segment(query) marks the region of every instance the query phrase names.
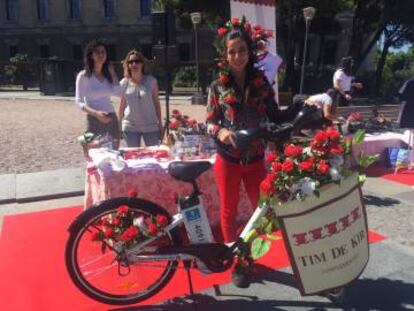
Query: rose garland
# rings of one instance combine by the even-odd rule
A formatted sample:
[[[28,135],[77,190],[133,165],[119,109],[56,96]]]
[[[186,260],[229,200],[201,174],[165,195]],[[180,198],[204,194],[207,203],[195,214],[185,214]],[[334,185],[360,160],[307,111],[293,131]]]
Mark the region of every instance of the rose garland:
[[[252,26],[246,19],[244,15],[241,19],[237,18],[233,18],[217,29],[217,37],[215,42],[215,46],[221,58],[216,60],[216,65],[219,71],[218,80],[223,87],[221,93],[224,103],[230,106],[232,106],[241,100],[237,97],[234,88],[232,88],[230,84],[231,80],[230,75],[230,67],[225,58],[225,48],[223,42],[226,35],[235,29],[237,29],[248,34],[252,41],[252,49],[254,60],[265,49],[265,45],[268,39],[273,36],[272,32],[264,29],[259,25]],[[259,91],[261,87],[265,85],[264,77],[259,73],[252,81],[256,91]],[[233,109],[229,109],[230,117]]]

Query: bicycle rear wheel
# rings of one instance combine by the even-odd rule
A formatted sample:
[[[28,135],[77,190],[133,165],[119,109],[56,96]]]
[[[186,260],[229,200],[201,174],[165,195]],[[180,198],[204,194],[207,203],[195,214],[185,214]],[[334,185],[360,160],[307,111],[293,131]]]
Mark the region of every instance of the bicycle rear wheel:
[[[65,257],[67,270],[74,284],[84,293],[95,300],[109,304],[122,305],[140,302],[152,296],[159,291],[169,282],[176,270],[178,261],[169,260],[128,262],[125,255],[119,245],[123,243],[121,235],[112,234],[110,239],[106,236],[108,228],[116,217],[120,207],[128,206],[128,211],[133,219],[148,223],[158,215],[163,215],[164,220],[171,222],[171,217],[164,209],[150,202],[134,198],[119,198],[108,200],[83,212],[70,227],[70,235],[66,247]],[[174,234],[166,233],[154,241],[148,246],[169,246],[178,244],[179,240]],[[132,227],[136,222],[128,224]],[[96,240],[99,236],[104,238]]]

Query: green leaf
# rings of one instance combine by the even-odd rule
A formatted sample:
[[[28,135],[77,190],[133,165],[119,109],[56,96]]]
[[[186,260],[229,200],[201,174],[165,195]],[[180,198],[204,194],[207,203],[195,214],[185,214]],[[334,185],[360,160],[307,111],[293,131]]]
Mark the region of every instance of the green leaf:
[[[266,237],[269,239],[273,240],[277,240],[281,239],[281,237],[277,235],[273,234],[266,234]]]
[[[359,159],[358,160],[358,166],[364,168],[366,168],[370,166],[376,162],[378,160],[379,156],[378,154],[376,155],[360,155]]]
[[[251,253],[254,260],[256,260],[264,255],[269,251],[271,243],[270,242],[259,237],[258,236],[253,242],[251,246]]]
[[[365,174],[359,174],[358,177],[358,181],[361,185],[362,184],[366,181],[367,177]]]
[[[354,134],[352,142],[354,144],[361,144],[363,142],[365,135],[365,130],[359,130]]]
[[[260,218],[254,223],[253,228],[257,229],[258,228],[265,228],[269,222],[269,220],[265,217],[264,216]]]

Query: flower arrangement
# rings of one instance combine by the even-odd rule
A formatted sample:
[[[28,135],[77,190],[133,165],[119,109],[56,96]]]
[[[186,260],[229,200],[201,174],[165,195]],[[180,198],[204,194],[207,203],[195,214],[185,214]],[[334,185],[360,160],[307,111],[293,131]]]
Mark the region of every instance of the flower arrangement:
[[[103,247],[110,245],[114,248],[116,252],[120,253],[134,245],[158,234],[162,229],[168,225],[168,218],[164,215],[159,214],[155,216],[145,216],[141,214],[137,214],[125,204],[118,207],[115,213],[111,213],[100,219],[96,225],[98,231],[93,232],[91,236],[92,241],[101,242]],[[128,192],[130,197],[133,197],[137,195],[136,191],[131,190]]]
[[[94,232],[91,237],[92,241],[98,241],[114,246],[117,252],[121,252],[135,244],[143,241],[158,234],[168,223],[168,218],[164,215],[158,215],[145,217],[141,215],[135,218],[133,211],[131,211],[127,205],[122,205],[118,207],[117,212],[106,216],[100,221],[99,231]]]
[[[174,109],[173,111],[172,109],[171,121],[169,125],[169,129],[175,131],[183,133],[189,133],[189,134],[197,132],[198,128],[198,124],[196,119],[192,119],[188,116],[187,115],[183,115],[178,109]]]
[[[264,200],[271,200],[273,204],[281,204],[290,200],[295,199],[303,200],[306,196],[314,194],[318,196],[320,187],[326,184],[333,182],[339,183],[344,177],[350,173],[350,167],[345,165],[345,156],[349,149],[340,133],[332,127],[329,127],[325,130],[319,130],[310,142],[302,144],[297,144],[289,143],[284,148],[283,153],[273,152],[266,159],[270,169],[268,174],[261,184],[260,188],[261,196]]]

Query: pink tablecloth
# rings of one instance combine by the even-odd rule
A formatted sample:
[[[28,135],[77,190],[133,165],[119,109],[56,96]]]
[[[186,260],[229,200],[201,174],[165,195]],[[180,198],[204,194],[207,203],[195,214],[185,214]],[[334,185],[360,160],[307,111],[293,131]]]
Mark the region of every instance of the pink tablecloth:
[[[85,189],[85,207],[88,207],[101,201],[110,198],[126,196],[129,189],[135,189],[138,193],[138,197],[144,199],[151,201],[164,208],[173,215],[178,211],[174,199],[175,193],[181,196],[190,194],[192,187],[190,184],[176,180],[163,170],[135,170],[127,169],[121,172],[112,172],[100,173],[97,171],[91,173],[87,173]],[[216,225],[219,221],[219,198],[212,168],[199,177],[197,181],[202,195],[203,204],[205,207],[211,224]],[[239,219],[247,219],[253,211],[249,202],[246,194],[242,185],[240,190],[241,194],[241,198],[238,211]]]
[[[363,143],[352,147],[352,152],[355,159],[363,152],[364,155],[374,155],[378,154],[380,163],[385,163],[385,152],[387,147],[402,147],[408,138],[407,133],[403,134],[402,133],[388,132],[383,133],[373,134],[366,134]]]

